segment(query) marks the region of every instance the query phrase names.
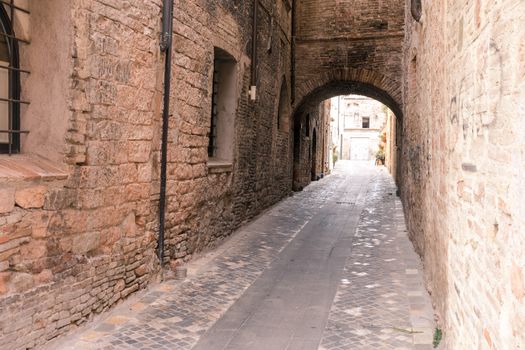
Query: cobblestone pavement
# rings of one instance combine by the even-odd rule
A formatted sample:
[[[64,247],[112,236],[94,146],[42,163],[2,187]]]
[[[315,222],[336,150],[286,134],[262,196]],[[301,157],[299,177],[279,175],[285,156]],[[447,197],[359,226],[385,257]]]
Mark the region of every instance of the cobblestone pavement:
[[[402,210],[391,179],[384,171],[366,164],[341,162],[334,174],[280,203],[250,224],[239,230],[218,249],[189,264],[189,276],[183,281],[171,280],[152,287],[148,291],[135,296],[76,333],[50,345],[49,349],[322,349],[431,349],[433,324],[430,303],[422,282],[422,270],[405,233]]]
[[[361,215],[355,235],[351,255],[346,263],[340,285],[330,312],[320,349],[432,349],[434,325],[431,302],[422,282],[422,267],[418,256],[414,253],[412,244],[407,238],[402,205],[395,194],[396,188],[391,178],[382,172],[371,185],[368,192],[365,207]]]

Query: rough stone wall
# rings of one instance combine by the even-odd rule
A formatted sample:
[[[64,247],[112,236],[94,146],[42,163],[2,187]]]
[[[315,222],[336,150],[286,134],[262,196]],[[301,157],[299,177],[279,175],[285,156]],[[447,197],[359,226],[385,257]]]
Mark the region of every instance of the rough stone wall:
[[[366,93],[375,98],[383,98],[385,94],[379,93],[378,89],[383,90],[401,107],[401,66],[404,16],[403,0],[376,1],[300,0],[295,4],[297,16],[295,45],[296,51],[296,90],[295,102],[297,106],[303,103],[303,98],[312,99],[311,92],[321,95],[316,103],[336,95],[356,93]],[[347,85],[337,85],[341,82],[355,82],[368,84],[375,88],[363,90],[363,86]]]
[[[155,252],[158,227],[159,161],[163,58],[159,51],[159,33],[162,1],[129,0],[59,1],[51,6],[35,1],[31,3],[31,21],[51,21],[48,34],[65,39],[58,44],[67,53],[56,74],[56,81],[65,81],[58,97],[66,96],[65,105],[55,105],[53,120],[66,126],[65,136],[52,139],[55,148],[50,161],[29,152],[11,158],[0,156],[0,341],[5,349],[32,348],[67,332],[148,284],[159,270]],[[175,2],[173,67],[169,145],[166,260],[177,264],[188,260],[195,254],[217,243],[240,225],[290,193],[292,185],[292,134],[291,107],[278,128],[279,93],[284,80],[291,97],[290,55],[290,3],[281,1],[260,1],[258,35],[257,102],[249,101],[252,2],[195,0]],[[211,92],[214,46],[227,51],[236,59],[238,82],[233,144],[234,156],[230,164],[216,164],[208,159],[207,151],[211,114]],[[33,80],[41,76],[45,55],[21,55],[34,71]],[[31,114],[43,119],[46,109],[35,100]],[[27,84],[23,94],[26,98],[31,91]]]
[[[405,108],[401,167],[402,193],[410,234],[424,259],[429,285],[445,329],[445,349],[520,349],[525,343],[525,236],[525,190],[524,183],[525,163],[525,103],[525,4],[522,0],[482,1],[423,1],[423,15],[419,24],[410,17],[410,1],[406,1],[407,14],[404,87]]]
[[[36,31],[42,22],[52,21],[46,28],[50,37],[54,35],[61,50],[62,67],[72,68],[55,70],[56,76],[49,78],[51,68],[45,58],[56,56],[22,54],[23,62],[36,73],[30,79],[48,76],[52,87],[55,81],[66,81],[57,97],[67,96],[67,103],[55,105],[54,115],[45,120],[48,110],[45,104],[40,110],[37,98],[31,106],[33,112],[43,123],[59,123],[68,127],[60,149],[51,156],[53,163],[27,152],[15,157],[0,156],[0,164],[14,167],[8,170],[2,166],[0,226],[0,307],[2,311],[0,341],[5,349],[34,348],[84,322],[94,313],[99,313],[133,292],[147,285],[154,267],[154,209],[156,205],[152,191],[153,148],[158,121],[159,80],[156,73],[161,65],[158,50],[159,1],[64,1],[47,4],[30,2],[31,17]],[[33,93],[29,84],[22,91],[23,96]],[[41,137],[42,149],[51,146]],[[36,32],[31,38],[36,41],[42,36]],[[33,46],[42,51],[41,43],[35,42]],[[49,140],[55,146],[58,139]]]
[[[190,259],[193,255],[216,244],[240,225],[290,193],[291,189],[291,150],[290,115],[285,116],[288,120],[285,127],[278,128],[279,97],[283,80],[290,83],[290,14],[283,1],[261,1],[258,12],[258,40],[257,101],[250,101],[248,94],[250,82],[252,15],[252,2],[224,1],[221,7],[218,2],[202,1],[177,2],[175,14],[175,25],[174,80],[176,84],[173,94],[174,121],[171,127],[170,160],[169,170],[167,227],[168,233],[167,256],[179,264]],[[232,162],[218,166],[208,159],[207,149],[211,115],[212,66],[214,47],[218,47],[228,52],[237,61],[238,91],[237,110],[234,126],[234,158]]]
[[[316,145],[314,150],[314,146],[312,143],[312,154],[316,153],[315,154],[315,158],[311,161],[315,161],[315,164],[313,166],[313,178],[318,181],[324,174],[324,170],[325,154],[327,145],[326,130],[326,121],[329,116],[329,112],[330,110],[329,106],[330,100],[324,101],[319,105],[319,114],[318,118],[315,122]]]

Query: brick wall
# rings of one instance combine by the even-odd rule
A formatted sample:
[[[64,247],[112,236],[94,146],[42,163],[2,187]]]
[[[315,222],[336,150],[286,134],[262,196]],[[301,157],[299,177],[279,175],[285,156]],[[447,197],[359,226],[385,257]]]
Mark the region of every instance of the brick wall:
[[[319,110],[319,103],[337,95],[362,94],[376,99],[386,104],[401,118],[402,95],[401,84],[404,11],[402,0],[394,0],[375,2],[366,1],[302,0],[294,2],[296,17],[294,35],[295,60],[294,65],[294,119],[296,124],[302,125],[299,159],[310,156],[311,138],[306,136],[305,119],[306,114],[315,115],[315,121],[323,118]],[[311,180],[311,168],[306,162],[296,161],[294,165],[294,189],[301,189]],[[324,128],[324,140],[328,128]]]
[[[31,16],[35,32],[45,22],[46,31],[32,33],[33,44],[25,51],[22,47],[22,63],[33,72],[22,90],[22,95],[33,99],[30,113],[22,114],[22,124],[33,129],[27,138],[23,155],[0,159],[3,165],[14,164],[13,171],[3,171],[1,181],[2,199],[11,202],[0,213],[0,307],[2,311],[0,338],[5,349],[33,348],[85,322],[92,314],[101,312],[133,292],[147,285],[155,269],[154,246],[155,221],[154,150],[158,126],[160,83],[156,73],[161,66],[157,45],[160,1],[145,2],[133,1],[59,1],[51,5],[30,2]],[[68,128],[61,139],[49,139],[39,136],[50,124]],[[40,102],[42,96],[33,90],[42,83],[38,79],[47,79],[52,89],[39,92],[49,100]],[[41,158],[52,144],[55,149],[49,156],[53,163]],[[42,40],[49,44],[50,56],[46,55]],[[33,151],[35,140],[39,140],[40,149]],[[54,57],[51,66],[43,57]],[[52,69],[55,63],[68,69]],[[56,103],[66,96],[66,104]],[[25,125],[23,117],[32,118]],[[40,49],[40,55],[32,54]]]
[[[54,150],[52,162],[30,152],[11,158],[0,154],[0,164],[23,166],[25,171],[8,171],[1,166],[0,195],[0,340],[6,349],[32,348],[69,331],[148,284],[159,270],[155,252],[158,227],[159,161],[163,58],[159,51],[159,32],[162,1],[127,0],[61,1],[53,6],[43,6],[31,1],[31,21],[51,20],[49,35],[64,38],[62,49],[67,53],[56,76],[61,81],[66,103],[52,114],[67,129]],[[283,79],[291,97],[290,55],[290,21],[289,2],[261,0],[258,21],[258,39],[257,102],[249,101],[252,2],[195,0],[175,1],[173,74],[169,139],[168,187],[165,260],[180,264],[218,243],[240,225],[290,193],[292,185],[292,133],[291,107],[283,119],[285,127],[278,128],[279,96]],[[238,81],[233,143],[234,156],[230,165],[217,167],[209,163],[207,151],[211,114],[211,92],[214,46],[223,49],[236,59]],[[27,63],[37,73],[47,62],[29,57]],[[46,116],[38,102],[31,105],[33,115]]]
[[[366,94],[387,104],[394,110],[399,111],[402,104],[401,91],[401,55],[403,36],[404,11],[402,0],[372,1],[301,0],[296,3],[297,20],[295,45],[296,49],[296,108],[305,103],[317,103],[334,96],[356,93]]]
[[[247,2],[240,6],[233,2],[225,2],[223,7],[209,1],[203,2],[178,2],[175,17],[175,30],[174,79],[176,85],[173,97],[174,122],[171,129],[170,153],[167,230],[167,253],[177,264],[189,260],[194,254],[215,245],[241,224],[287,195],[291,189],[291,150],[290,121],[287,128],[278,128],[277,119],[281,86],[283,79],[289,82],[290,60],[289,15],[282,1],[263,1],[259,7],[258,16],[258,39],[257,102],[249,101],[251,30],[252,4]],[[235,120],[234,159],[230,168],[216,169],[208,166],[207,146],[211,112],[211,84],[213,53],[214,46],[226,51],[236,59],[238,71],[238,108]]]
[[[404,93],[405,109],[401,166],[402,192],[410,234],[424,259],[429,286],[445,329],[445,349],[518,349],[525,344],[525,257],[524,218],[525,208],[523,178],[525,167],[524,150],[525,142],[524,123],[525,71],[524,38],[525,3],[519,0],[491,1],[463,1],[423,1],[423,16],[420,23],[412,21],[409,9],[410,1],[406,2],[407,15],[406,38],[404,53]]]

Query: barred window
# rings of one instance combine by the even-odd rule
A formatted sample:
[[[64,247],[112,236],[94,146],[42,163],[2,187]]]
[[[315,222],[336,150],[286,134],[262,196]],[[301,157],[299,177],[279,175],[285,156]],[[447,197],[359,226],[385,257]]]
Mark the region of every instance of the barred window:
[[[29,43],[17,37],[14,28],[15,13],[19,11],[29,14],[28,10],[18,7],[12,1],[2,1],[0,7],[0,153],[18,153],[20,150],[20,134],[28,132],[20,129],[20,105],[28,103],[20,100],[20,73],[29,73],[24,70],[20,69],[19,50],[19,44]]]

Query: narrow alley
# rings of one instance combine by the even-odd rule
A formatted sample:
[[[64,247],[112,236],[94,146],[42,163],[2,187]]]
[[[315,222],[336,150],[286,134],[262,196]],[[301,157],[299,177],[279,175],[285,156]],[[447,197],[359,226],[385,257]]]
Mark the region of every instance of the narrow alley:
[[[458,350],[525,350],[525,4],[525,0],[69,0],[0,0],[0,350],[85,349],[308,350],[421,349]]]
[[[376,167],[369,162],[339,161],[332,175],[274,206],[254,221],[238,230],[226,243],[189,264],[189,275],[184,281],[170,280],[155,286],[148,292],[132,298],[81,331],[50,345],[48,349],[189,349],[205,350],[280,349],[431,349],[434,329],[433,313],[429,297],[423,284],[420,260],[407,237],[401,203],[397,197],[393,180],[383,167]]]

